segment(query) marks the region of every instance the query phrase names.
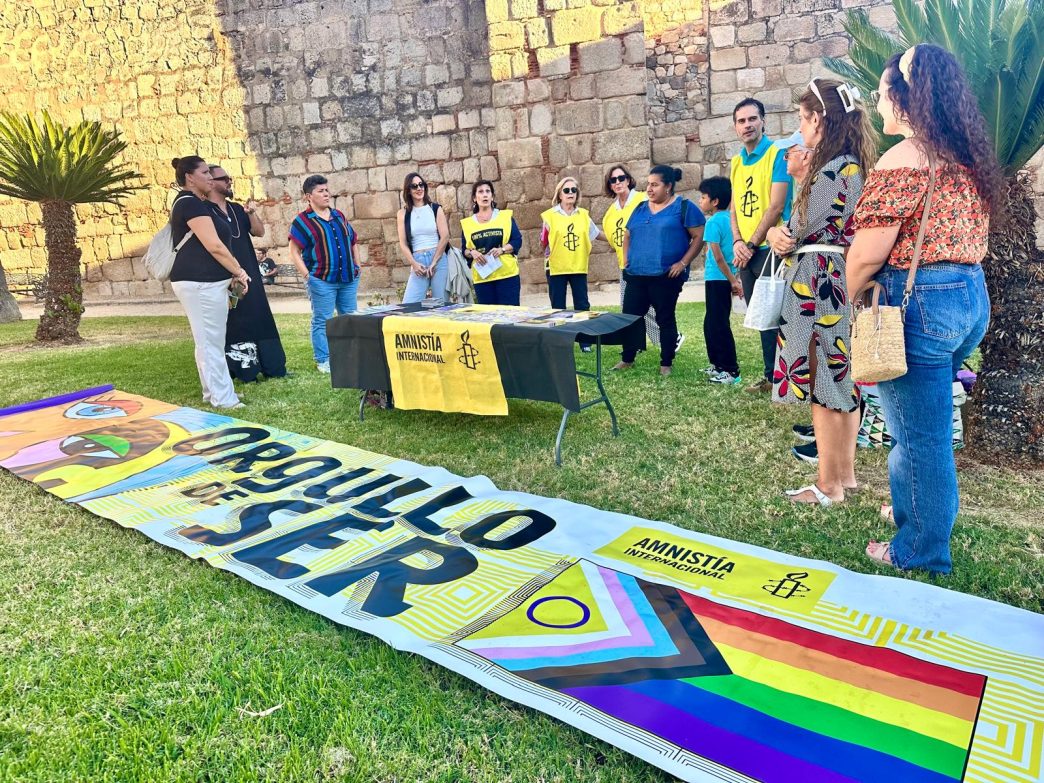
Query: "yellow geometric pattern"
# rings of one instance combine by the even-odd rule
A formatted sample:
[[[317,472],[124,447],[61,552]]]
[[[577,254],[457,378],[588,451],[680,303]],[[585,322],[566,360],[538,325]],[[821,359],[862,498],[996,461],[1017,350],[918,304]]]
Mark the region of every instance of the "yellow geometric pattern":
[[[1044,694],[1030,692],[1015,684],[995,679],[989,679],[977,726],[965,779],[969,783],[1036,783],[1041,780],[1044,748]]]

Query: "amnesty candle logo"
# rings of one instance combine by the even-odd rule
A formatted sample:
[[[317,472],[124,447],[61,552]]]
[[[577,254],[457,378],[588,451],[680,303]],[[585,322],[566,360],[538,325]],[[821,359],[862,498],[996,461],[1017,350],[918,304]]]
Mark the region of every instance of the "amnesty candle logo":
[[[461,341],[461,345],[458,349],[459,356],[458,361],[468,369],[472,370],[476,370],[481,362],[477,359],[479,352],[469,341],[470,331],[467,330],[460,334]]]

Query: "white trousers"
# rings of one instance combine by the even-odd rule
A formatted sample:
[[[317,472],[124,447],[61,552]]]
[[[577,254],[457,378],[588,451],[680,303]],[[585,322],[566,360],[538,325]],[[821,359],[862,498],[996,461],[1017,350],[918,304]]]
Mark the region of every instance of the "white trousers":
[[[224,352],[228,311],[229,280],[216,282],[203,282],[181,281],[172,283],[173,290],[184,309],[188,319],[195,346],[195,359],[202,387],[204,401],[217,408],[227,408],[239,403],[228,369]]]

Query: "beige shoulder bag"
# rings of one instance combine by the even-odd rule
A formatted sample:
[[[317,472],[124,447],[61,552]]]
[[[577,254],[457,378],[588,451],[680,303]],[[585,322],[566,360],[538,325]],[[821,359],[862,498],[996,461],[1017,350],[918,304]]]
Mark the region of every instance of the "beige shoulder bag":
[[[852,297],[852,325],[851,370],[854,381],[871,383],[892,380],[907,373],[904,333],[904,315],[912,295],[925,232],[936,183],[936,164],[934,155],[929,155],[929,180],[923,210],[901,306],[880,305],[883,287],[875,281],[870,282]],[[860,306],[860,302],[868,295],[870,304]]]

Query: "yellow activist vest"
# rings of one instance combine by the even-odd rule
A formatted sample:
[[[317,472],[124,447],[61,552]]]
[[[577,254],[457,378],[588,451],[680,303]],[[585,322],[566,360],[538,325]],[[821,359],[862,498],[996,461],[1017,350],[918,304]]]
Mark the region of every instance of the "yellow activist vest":
[[[512,210],[498,210],[490,221],[483,223],[478,222],[473,215],[462,219],[461,226],[466,248],[471,249],[486,250],[508,244],[511,234]],[[516,255],[504,254],[499,257],[502,265],[496,272],[483,280],[476,271],[477,264],[472,261],[472,274],[474,283],[479,284],[517,276],[519,272]]]
[[[647,193],[640,191],[636,191],[635,196],[630,198],[630,202],[624,207],[620,208],[617,199],[613,199],[603,218],[602,224],[603,232],[608,242],[617,255],[619,268],[624,269],[626,259],[623,254],[623,241],[627,223],[631,215],[637,206],[647,200]]]
[[[542,221],[549,227],[548,238],[549,254],[547,264],[550,275],[579,274],[587,274],[591,247],[590,234],[591,217],[585,208],[576,208],[572,215],[566,215],[554,209],[547,210],[541,214]]]
[[[731,163],[730,177],[733,201],[736,209],[737,223],[741,236],[734,239],[747,239],[753,234],[770,202],[773,169],[776,157],[783,152],[776,144],[771,143],[758,160],[750,165],[744,165],[742,153],[733,156]],[[783,225],[782,217],[777,225]]]

